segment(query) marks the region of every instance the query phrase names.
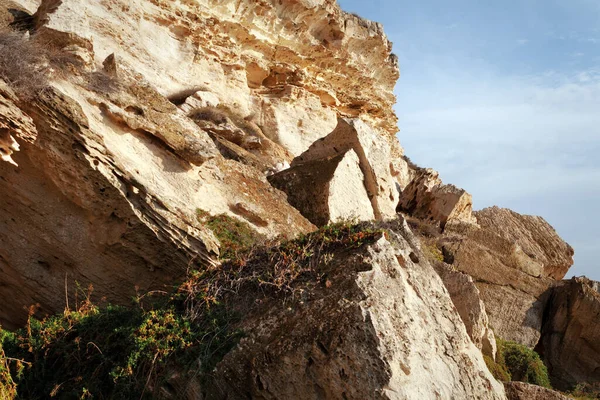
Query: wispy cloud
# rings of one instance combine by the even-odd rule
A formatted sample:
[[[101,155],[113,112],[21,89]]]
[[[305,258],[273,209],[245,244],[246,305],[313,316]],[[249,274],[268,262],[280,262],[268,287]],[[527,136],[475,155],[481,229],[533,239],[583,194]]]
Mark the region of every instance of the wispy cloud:
[[[525,213],[543,214],[580,253],[577,259],[581,265],[572,272],[578,274],[590,273],[589,242],[598,243],[600,239],[595,227],[600,225],[600,215],[592,204],[600,203],[600,98],[600,71],[592,68],[567,75],[554,71],[534,75],[511,77],[489,76],[486,72],[475,70],[456,74],[453,78],[459,80],[435,87],[436,96],[416,97],[420,104],[410,103],[409,95],[399,87],[400,139],[415,162],[441,170],[445,181],[462,186],[474,195],[475,206],[480,208],[498,204]],[[563,219],[562,212],[568,212],[569,219]],[[447,71],[450,76],[455,71]],[[585,208],[577,203],[585,203]]]

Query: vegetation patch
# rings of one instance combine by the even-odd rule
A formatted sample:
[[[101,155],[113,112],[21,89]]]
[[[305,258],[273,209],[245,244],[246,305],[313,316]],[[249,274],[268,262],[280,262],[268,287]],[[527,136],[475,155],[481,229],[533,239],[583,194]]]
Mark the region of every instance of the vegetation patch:
[[[503,381],[517,381],[529,383],[551,389],[552,388],[550,382],[547,369],[540,357],[535,351],[523,345],[511,341],[507,341],[497,338],[497,354],[495,363],[491,358],[487,357],[486,362],[490,371],[496,379]]]
[[[380,238],[383,232],[369,225],[334,224],[285,243],[275,241],[239,251],[236,257],[208,269],[191,271],[187,280],[169,293],[161,292],[136,298],[133,307],[123,307],[108,305],[100,307],[90,302],[91,287],[85,300],[74,309],[40,320],[34,319],[32,310],[26,327],[16,332],[0,332],[0,399],[94,398],[101,399],[149,399],[157,397],[166,390],[176,398],[183,398],[184,383],[194,379],[209,380],[216,365],[237,343],[244,333],[240,330],[240,316],[245,307],[250,309],[260,296],[283,297],[284,301],[310,285],[329,285],[327,274],[335,251],[363,246]]]
[[[82,64],[81,60],[72,54],[56,48],[54,44],[45,42],[35,35],[29,37],[20,32],[8,30],[0,30],[0,79],[4,80],[15,92],[20,100],[29,100],[35,97],[39,92],[48,87],[50,76],[74,68],[80,68]]]
[[[567,395],[577,400],[595,400],[600,399],[600,383],[591,384],[587,383],[582,383],[577,385],[571,392],[567,393]]]
[[[30,316],[27,327],[14,333],[2,332],[2,345],[11,359],[6,361],[0,375],[3,386],[18,393],[18,398],[28,399],[65,398],[135,399],[154,398],[158,390],[167,383],[167,369],[200,375],[210,371],[222,357],[237,343],[242,334],[230,327],[235,318],[216,307],[204,314],[205,319],[192,321],[185,315],[185,310],[176,306],[175,295],[162,295],[152,300],[152,306],[139,304],[133,307],[95,306],[88,299],[74,311],[66,310],[63,314],[49,317],[40,321]]]
[[[198,208],[196,212],[199,221],[209,228],[215,234],[221,245],[221,258],[225,259],[236,258],[239,253],[247,250],[264,239],[264,237],[256,232],[248,223],[231,217],[225,214],[221,214],[213,216]]]
[[[9,360],[7,359],[2,346],[2,340],[0,340],[0,400],[7,400],[15,398],[17,393],[16,388],[16,384],[12,378],[10,371],[9,364]],[[2,338],[2,332],[0,328],[0,338]]]
[[[327,270],[336,250],[357,248],[367,243],[372,243],[384,234],[382,230],[374,228],[367,224],[354,224],[350,221],[330,225],[291,241],[283,242],[275,241],[262,244],[237,253],[235,257],[227,260],[219,267],[192,273],[190,279],[179,288],[180,300],[187,308],[187,313],[192,319],[203,318],[203,313],[214,305],[221,304],[224,298],[231,297],[235,298],[240,297],[271,296],[282,295],[289,298],[301,291],[303,284],[327,284]]]

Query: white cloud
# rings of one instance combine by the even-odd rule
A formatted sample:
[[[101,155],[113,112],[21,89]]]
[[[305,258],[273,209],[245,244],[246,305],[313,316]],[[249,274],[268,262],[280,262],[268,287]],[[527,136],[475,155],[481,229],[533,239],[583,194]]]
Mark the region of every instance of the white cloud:
[[[600,86],[600,72],[596,69],[590,69],[567,75],[552,71],[540,75],[506,78],[492,76],[487,72],[474,69],[470,71],[440,71],[441,77],[428,88],[399,84],[400,138],[413,162],[438,169],[445,181],[465,188],[473,194],[476,207],[481,208],[496,204],[509,207],[523,213],[542,214],[576,250],[578,266],[571,273],[590,275],[600,281],[600,271],[591,265],[599,248],[592,249],[593,245],[600,244],[600,235],[596,227],[600,225],[600,214],[596,208],[600,201]],[[442,79],[445,72],[448,81]]]

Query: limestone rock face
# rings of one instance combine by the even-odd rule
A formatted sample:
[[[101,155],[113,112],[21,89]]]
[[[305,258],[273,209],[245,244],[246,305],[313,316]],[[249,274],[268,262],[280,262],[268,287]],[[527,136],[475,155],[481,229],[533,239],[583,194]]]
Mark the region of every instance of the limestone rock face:
[[[543,355],[545,361],[548,366],[553,386],[565,390],[569,390],[578,383],[586,382],[592,384],[600,383],[600,294],[597,290],[598,283],[584,278],[574,278],[570,280],[561,282],[553,291],[549,301],[540,344],[538,349]]]
[[[472,212],[472,197],[467,192],[452,185],[443,185],[438,173],[432,169],[424,169],[419,171],[408,186],[403,189],[398,208],[398,210],[406,213],[418,218],[431,221],[435,223],[439,223],[443,230],[447,224],[457,223],[477,224],[477,221]]]
[[[538,386],[522,382],[506,382],[504,384],[508,400],[568,400],[570,397],[565,396],[558,392],[554,391]]]
[[[445,256],[454,268],[471,276],[474,280],[485,306],[491,326],[495,334],[504,339],[515,341],[533,348],[539,341],[545,307],[552,287],[557,281],[544,272],[543,265],[561,265],[560,269],[566,271],[572,262],[573,251],[542,218],[523,216],[510,211],[492,208],[475,213],[480,227],[473,225],[466,225],[450,227],[436,240],[439,247],[444,249]],[[545,262],[540,264],[543,252],[540,248],[553,253],[552,258],[544,258]],[[510,226],[520,229],[519,234],[510,235]],[[538,249],[539,253],[526,254],[522,249]],[[557,271],[554,266],[547,271]]]
[[[397,58],[391,55],[391,46],[380,25],[343,12],[334,0],[306,1],[273,1],[201,0],[192,2],[111,0],[99,2],[83,2],[76,0],[43,0],[36,16],[37,28],[53,38],[76,37],[93,44],[96,64],[114,52],[138,71],[164,95],[175,96],[200,90],[214,94],[221,103],[233,105],[247,115],[254,114],[269,136],[298,155],[317,139],[330,133],[335,127],[338,115],[353,117],[361,115],[391,134],[397,132],[396,119],[392,107],[395,101],[393,90],[399,74]]]
[[[495,336],[490,326],[484,303],[480,297],[480,293],[471,276],[452,269],[442,263],[437,263],[434,268],[438,273],[450,295],[451,299],[463,321],[470,337],[475,345],[481,350],[483,354],[495,359],[497,349]]]
[[[558,236],[555,230],[541,217],[520,215],[511,210],[492,207],[476,213],[477,220],[482,227],[514,244],[517,257],[524,260],[520,268],[531,275],[547,277],[557,280],[562,279],[572,265],[574,252],[572,248]]]
[[[364,177],[360,167],[360,159],[353,150],[349,150],[345,153],[331,158],[308,161],[278,173],[268,178],[271,183],[276,187],[287,193],[289,202],[302,213],[305,217],[316,225],[322,226],[332,222],[354,219],[363,221],[374,220],[374,215],[370,200],[364,185]]]
[[[395,149],[390,138],[373,128],[361,120],[340,119],[335,130],[325,137],[312,144],[308,150],[293,160],[292,167],[312,161],[334,157],[345,153],[351,149],[358,155],[362,172],[364,176],[364,185],[370,199],[374,215],[376,219],[394,218],[396,214],[395,210],[399,197],[396,177],[398,173],[393,164],[402,154],[394,153]]]
[[[343,250],[334,254],[328,279],[332,283],[314,290],[301,302],[281,307],[281,300],[266,300],[246,317],[243,328],[247,335],[240,343],[217,367],[213,376],[219,377],[213,386],[204,389],[207,398],[216,399],[268,398],[387,399],[469,399],[505,399],[503,388],[488,372],[480,352],[470,340],[459,316],[439,277],[421,254],[408,227],[400,223],[388,233],[389,241],[382,236],[376,243],[351,251]]]

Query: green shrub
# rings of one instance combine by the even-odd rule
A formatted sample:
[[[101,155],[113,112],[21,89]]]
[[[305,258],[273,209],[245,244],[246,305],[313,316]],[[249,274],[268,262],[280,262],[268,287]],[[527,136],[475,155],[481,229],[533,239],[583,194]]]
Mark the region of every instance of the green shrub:
[[[215,234],[221,245],[221,259],[234,258],[242,251],[251,247],[264,238],[259,234],[247,223],[224,214],[213,216],[200,209],[197,209],[197,216],[200,222],[204,224]]]
[[[485,362],[489,370],[496,379],[503,382],[507,382],[511,381],[511,376],[503,362],[495,362],[492,358],[488,356],[484,356]],[[498,354],[497,359],[498,361]]]
[[[523,345],[509,341],[500,340],[498,341],[506,366],[512,377],[512,380],[517,381],[525,382],[548,388],[552,388],[550,382],[547,369],[540,357],[535,351]]]
[[[581,383],[576,385],[574,389],[569,393],[569,396],[574,398],[578,400],[593,400],[600,399],[600,383],[591,384],[587,383]]]
[[[146,310],[140,306],[126,307],[107,306],[100,308],[87,303],[76,311],[67,311],[40,321],[30,316],[27,327],[11,335],[3,335],[2,344],[7,354],[16,359],[22,360],[21,365],[10,365],[9,382],[14,382],[20,398],[37,399],[56,397],[61,398],[95,398],[128,399],[152,398],[163,382],[167,367],[200,375],[208,372],[237,342],[241,333],[230,329],[231,316],[214,309],[204,315],[204,319],[192,322],[185,314],[185,310],[177,308],[171,297],[167,296],[159,300],[154,308]]]
[[[6,358],[3,348],[2,344],[2,340],[0,340],[0,400],[10,400],[15,398],[17,393],[16,390],[16,384],[12,378],[10,371],[9,362]],[[0,339],[4,337],[5,335],[0,327]]]
[[[497,338],[497,353],[495,363],[490,357],[484,357],[488,368],[495,378],[501,381],[519,381],[549,388],[551,387],[547,369],[540,357],[536,352],[523,345],[511,341],[507,341]]]

